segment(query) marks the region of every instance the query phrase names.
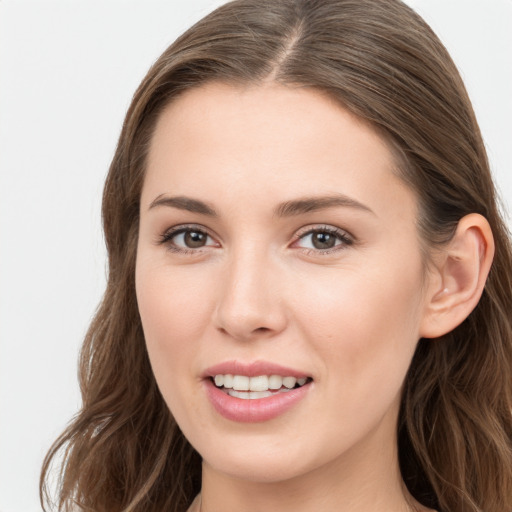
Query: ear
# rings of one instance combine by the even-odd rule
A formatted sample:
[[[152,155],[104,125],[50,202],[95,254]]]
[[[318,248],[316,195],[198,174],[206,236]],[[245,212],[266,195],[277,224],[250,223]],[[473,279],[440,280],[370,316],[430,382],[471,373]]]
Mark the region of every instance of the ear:
[[[432,271],[430,272],[425,303],[425,309],[420,328],[420,336],[426,338],[435,338],[443,335],[454,329],[466,319],[476,306],[482,294],[494,255],[494,241],[490,225],[484,217],[478,214],[469,214],[460,220],[453,238],[438,252],[433,256]]]

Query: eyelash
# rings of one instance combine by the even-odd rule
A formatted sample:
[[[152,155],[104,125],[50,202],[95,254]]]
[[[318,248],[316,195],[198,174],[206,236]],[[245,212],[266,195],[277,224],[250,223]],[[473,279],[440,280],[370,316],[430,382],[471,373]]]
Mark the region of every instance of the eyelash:
[[[292,246],[309,236],[314,234],[323,233],[334,236],[337,242],[335,246],[329,249],[301,248],[302,252],[307,255],[326,255],[343,250],[354,244],[354,238],[345,231],[341,229],[326,225],[313,227],[298,233],[294,238]],[[192,255],[202,253],[205,248],[211,247],[211,245],[202,246],[198,248],[188,248],[177,246],[173,241],[178,235],[190,232],[200,233],[208,238],[213,239],[203,227],[194,225],[182,225],[170,229],[161,235],[158,241],[159,245],[166,245],[168,249],[172,252],[184,255]]]
[[[187,248],[178,246],[174,243],[174,239],[179,235],[191,232],[199,233],[209,238],[212,238],[204,228],[194,225],[182,225],[170,229],[161,235],[159,242],[160,245],[167,245],[169,251],[185,255],[202,253],[206,246],[200,247],[195,249],[193,248]]]
[[[338,241],[342,243],[337,243],[334,247],[328,249],[302,248],[303,252],[308,255],[328,255],[345,249],[354,244],[354,238],[342,229],[331,226],[325,225],[323,226],[317,226],[313,228],[310,228],[303,232],[299,232],[295,238],[294,244],[304,239],[308,236],[315,234],[324,233],[334,236],[337,242]]]

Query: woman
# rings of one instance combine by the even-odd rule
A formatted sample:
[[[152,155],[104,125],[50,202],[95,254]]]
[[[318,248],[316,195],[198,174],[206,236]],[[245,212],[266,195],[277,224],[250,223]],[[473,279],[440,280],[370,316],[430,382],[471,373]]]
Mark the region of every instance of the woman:
[[[464,86],[444,47],[416,13],[397,0],[240,0],[216,10],[179,38],[156,62],[137,91],[128,112],[104,191],[103,216],[109,259],[109,279],[105,297],[86,338],[81,359],[83,410],[50,450],[43,469],[42,483],[57,452],[66,447],[58,508],[103,511],[327,510],[375,510],[502,511],[512,509],[511,284],[512,248],[498,210],[482,139]]]

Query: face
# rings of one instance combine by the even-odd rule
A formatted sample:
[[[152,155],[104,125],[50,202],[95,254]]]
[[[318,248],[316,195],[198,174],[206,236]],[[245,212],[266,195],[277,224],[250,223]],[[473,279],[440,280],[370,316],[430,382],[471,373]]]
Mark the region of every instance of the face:
[[[166,108],[158,122],[151,144],[141,200],[140,231],[136,271],[137,298],[151,364],[162,395],[183,432],[212,471],[256,481],[281,481],[324,468],[345,467],[364,460],[374,464],[377,452],[395,445],[395,432],[401,386],[420,335],[424,303],[424,272],[416,224],[417,203],[413,192],[394,175],[395,162],[387,145],[369,126],[317,91],[272,85],[237,88],[220,84],[211,84],[189,91]]]

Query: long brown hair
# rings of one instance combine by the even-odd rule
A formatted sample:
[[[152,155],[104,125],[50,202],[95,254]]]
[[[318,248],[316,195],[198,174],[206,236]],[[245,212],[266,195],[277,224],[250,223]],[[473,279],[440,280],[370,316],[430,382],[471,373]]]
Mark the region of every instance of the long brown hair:
[[[236,0],[216,10],[183,34],[153,65],[134,96],[126,117],[104,190],[103,221],[109,260],[108,287],[83,344],[80,363],[80,383],[84,406],[46,456],[41,477],[41,503],[52,504],[45,482],[61,452],[57,509],[102,512],[184,511],[200,488],[200,458],[181,433],[160,394],[149,363],[136,302],[134,281],[140,198],[148,146],[157,119],[163,108],[183,91],[213,80],[242,84],[270,81],[324,91],[351,111],[372,124],[388,141],[400,163],[400,175],[418,195],[420,207],[418,224],[426,249],[449,241],[460,218],[475,211],[488,219],[496,242],[495,258],[480,304],[458,328],[438,340],[420,340],[405,382],[397,433],[401,471],[408,489],[420,503],[447,512],[502,512],[512,510],[512,260],[510,238],[501,218],[482,138],[464,85],[446,50],[425,22],[400,0]]]

